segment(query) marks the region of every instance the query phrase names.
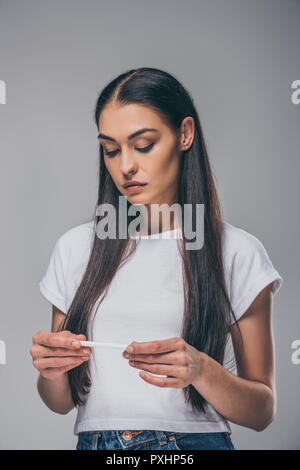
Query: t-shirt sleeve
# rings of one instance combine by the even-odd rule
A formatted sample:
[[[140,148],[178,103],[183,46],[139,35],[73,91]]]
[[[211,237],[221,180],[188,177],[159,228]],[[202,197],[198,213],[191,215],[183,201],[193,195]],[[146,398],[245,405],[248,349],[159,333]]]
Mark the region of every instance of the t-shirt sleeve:
[[[63,249],[62,244],[62,238],[60,237],[57,241],[52,252],[46,272],[43,278],[39,283],[39,287],[40,291],[45,298],[52,304],[59,308],[63,313],[67,313],[66,304],[66,285],[65,280],[64,257]]]
[[[283,278],[274,267],[266,250],[261,241],[251,234],[248,234],[243,236],[239,248],[234,255],[231,269],[230,292],[231,303],[237,320],[239,320],[246,311],[263,288],[272,283],[272,291],[275,296],[282,284]],[[231,313],[231,325],[235,321]]]

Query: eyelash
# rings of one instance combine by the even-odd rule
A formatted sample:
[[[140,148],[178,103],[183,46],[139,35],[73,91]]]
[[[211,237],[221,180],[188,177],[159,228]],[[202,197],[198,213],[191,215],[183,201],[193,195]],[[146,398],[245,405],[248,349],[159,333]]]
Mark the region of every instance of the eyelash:
[[[139,152],[145,153],[149,151],[154,145],[154,143],[150,144],[150,145],[143,148],[136,148],[136,150],[141,151]],[[116,154],[117,151],[118,153],[118,150],[116,150],[114,151],[108,152],[104,151],[105,155],[112,157]]]

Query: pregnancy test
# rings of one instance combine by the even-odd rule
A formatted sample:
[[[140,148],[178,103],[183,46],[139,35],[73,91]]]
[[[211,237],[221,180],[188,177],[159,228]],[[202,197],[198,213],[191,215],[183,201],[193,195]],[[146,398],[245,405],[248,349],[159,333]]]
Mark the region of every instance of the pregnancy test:
[[[94,348],[100,347],[107,348],[121,349],[124,350],[127,348],[127,344],[111,343],[100,342],[88,341],[80,341],[81,345],[84,346]]]

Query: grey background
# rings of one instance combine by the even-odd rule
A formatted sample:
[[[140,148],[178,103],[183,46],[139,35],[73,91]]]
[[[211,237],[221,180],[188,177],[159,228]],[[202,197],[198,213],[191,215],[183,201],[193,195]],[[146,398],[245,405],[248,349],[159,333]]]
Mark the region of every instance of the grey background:
[[[92,118],[98,92],[115,76],[131,68],[146,66],[162,68],[178,77],[192,94],[199,112],[226,220],[249,231],[263,242],[275,267],[284,278],[284,283],[274,302],[274,336],[276,348],[276,374],[278,409],[275,421],[262,433],[232,424],[234,445],[240,449],[300,449],[299,367],[291,363],[291,343],[300,336],[299,305],[299,183],[300,106],[291,103],[291,83],[300,78],[300,2],[295,0],[186,0],[144,1],[0,0],[0,78],[7,83],[7,103],[0,106],[1,198],[1,258],[0,337],[7,345],[7,365],[0,365],[0,449],[75,449],[76,439],[72,433],[76,411],[64,416],[51,412],[40,399],[36,387],[37,371],[33,368],[29,352],[32,336],[37,330],[50,328],[51,308],[39,292],[38,283],[43,276],[56,239],[68,229],[91,219],[96,201],[97,181],[97,130]]]

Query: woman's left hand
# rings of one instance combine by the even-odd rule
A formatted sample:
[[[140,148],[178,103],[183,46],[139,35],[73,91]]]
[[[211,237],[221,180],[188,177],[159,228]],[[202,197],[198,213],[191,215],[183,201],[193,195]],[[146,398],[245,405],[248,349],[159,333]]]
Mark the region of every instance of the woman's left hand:
[[[129,363],[132,367],[143,370],[139,374],[147,383],[160,387],[184,388],[198,379],[202,369],[202,363],[204,354],[189,344],[181,337],[175,337],[170,339],[147,342],[132,342],[123,353],[123,357],[129,359]],[[151,375],[151,373],[168,376],[166,377],[158,377]],[[129,351],[130,346],[133,350]]]

